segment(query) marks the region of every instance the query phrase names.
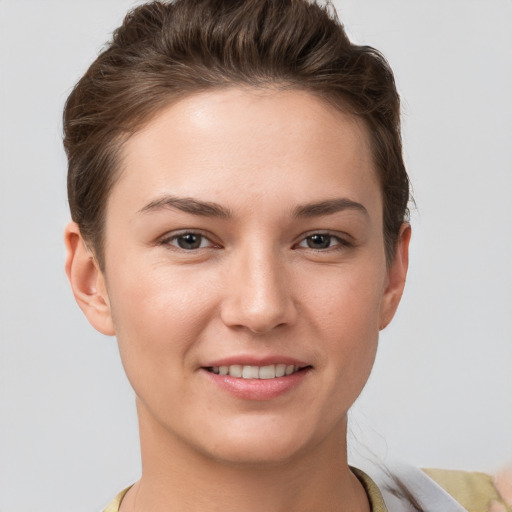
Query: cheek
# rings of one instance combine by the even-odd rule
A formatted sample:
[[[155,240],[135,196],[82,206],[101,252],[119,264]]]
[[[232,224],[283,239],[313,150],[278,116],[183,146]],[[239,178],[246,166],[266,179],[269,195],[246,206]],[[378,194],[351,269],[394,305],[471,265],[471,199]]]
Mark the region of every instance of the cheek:
[[[385,277],[385,266],[367,265],[340,267],[334,270],[330,269],[323,276],[318,274],[314,281],[316,285],[314,290],[307,292],[311,287],[311,279],[302,283],[304,308],[309,310],[322,330],[328,334],[328,338],[336,338],[337,334],[356,338],[360,338],[366,332],[378,332],[380,316],[380,309],[383,296]]]
[[[109,293],[121,360],[127,377],[139,400],[153,411],[177,410],[183,405],[181,398],[185,393],[190,393],[188,382],[197,361],[197,347],[214,310],[215,299],[212,295],[213,288],[184,272],[171,272],[163,266],[157,267],[145,266],[141,263],[128,268],[119,266],[113,274]]]
[[[330,368],[329,378],[338,383],[337,388],[341,394],[353,397],[357,396],[366,382],[374,362],[379,334],[380,310],[383,293],[385,273],[377,267],[369,265],[358,268],[342,268],[329,279],[319,283],[319,290],[310,296],[306,308],[317,328],[318,350],[326,368]]]
[[[131,366],[160,365],[168,368],[188,363],[187,356],[200,336],[214,311],[216,302],[215,287],[211,286],[207,279],[198,280],[198,273],[194,274],[185,270],[171,271],[163,266],[148,266],[133,263],[130,268],[119,266],[112,274],[112,278],[109,282],[109,293],[113,318],[122,359],[128,373]]]

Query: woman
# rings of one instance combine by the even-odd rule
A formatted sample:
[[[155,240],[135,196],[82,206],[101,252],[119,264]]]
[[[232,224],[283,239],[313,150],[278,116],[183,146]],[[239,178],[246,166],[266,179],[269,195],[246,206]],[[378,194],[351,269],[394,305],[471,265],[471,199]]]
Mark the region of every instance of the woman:
[[[171,4],[155,2],[140,7],[129,14],[109,45],[75,87],[65,107],[65,145],[69,160],[68,191],[73,221],[66,230],[67,256],[66,270],[78,304],[96,330],[117,337],[123,365],[136,394],[143,470],[140,481],[120,494],[107,510],[131,512],[170,510],[361,510],[408,509],[465,510],[422,472],[391,475],[392,484],[377,485],[364,473],[347,465],[347,413],[368,378],[374,360],[379,333],[393,318],[405,284],[411,228],[407,221],[409,182],[402,159],[398,99],[391,70],[382,56],[371,48],[351,45],[338,21],[327,10],[307,1],[264,1],[180,0]],[[493,487],[479,479],[485,504],[498,497]]]

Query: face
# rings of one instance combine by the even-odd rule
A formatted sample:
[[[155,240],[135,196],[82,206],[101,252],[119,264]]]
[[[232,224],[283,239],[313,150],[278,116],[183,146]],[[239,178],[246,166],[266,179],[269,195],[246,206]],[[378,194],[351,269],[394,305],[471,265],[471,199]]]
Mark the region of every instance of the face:
[[[106,333],[113,324],[125,370],[137,396],[140,420],[160,427],[166,436],[207,456],[236,463],[287,460],[316,447],[338,443],[345,435],[346,414],[367,380],[374,360],[379,331],[391,318],[401,295],[406,264],[398,250],[398,263],[386,265],[383,236],[382,199],[365,129],[357,120],[331,108],[307,93],[233,89],[195,94],[165,109],[127,142],[123,149],[122,172],[107,203],[104,282],[105,317],[92,323]]]

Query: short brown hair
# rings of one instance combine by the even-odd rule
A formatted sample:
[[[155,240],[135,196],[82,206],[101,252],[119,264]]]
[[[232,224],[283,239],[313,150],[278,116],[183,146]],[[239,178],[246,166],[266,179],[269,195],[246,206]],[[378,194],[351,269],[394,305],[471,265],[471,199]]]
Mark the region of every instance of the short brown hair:
[[[107,199],[119,173],[119,155],[123,142],[164,106],[194,92],[230,86],[277,87],[305,90],[364,120],[370,134],[373,157],[382,188],[385,249],[388,262],[392,259],[399,230],[408,213],[409,183],[403,160],[400,127],[400,104],[392,72],[384,57],[372,47],[354,45],[349,40],[330,3],[322,6],[315,1],[301,0],[177,0],[172,2],[153,1],[136,8],[128,14],[110,42],[76,85],[66,103],[64,114],[64,144],[68,158],[68,195],[72,218],[79,226],[83,237],[93,248],[99,263],[103,267],[103,229]]]

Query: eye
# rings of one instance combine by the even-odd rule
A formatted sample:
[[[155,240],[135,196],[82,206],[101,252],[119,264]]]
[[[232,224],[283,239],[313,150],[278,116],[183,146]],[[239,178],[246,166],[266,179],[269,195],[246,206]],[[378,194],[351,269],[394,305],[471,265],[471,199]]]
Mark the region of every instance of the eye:
[[[304,238],[297,246],[307,248],[318,250],[328,249],[333,247],[340,246],[345,246],[349,245],[346,241],[336,236],[330,234],[324,233],[315,233]]]
[[[199,233],[193,232],[183,232],[161,240],[160,245],[170,245],[186,251],[191,251],[204,248],[211,247],[214,245],[207,237]]]

